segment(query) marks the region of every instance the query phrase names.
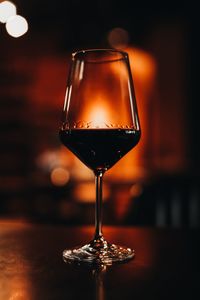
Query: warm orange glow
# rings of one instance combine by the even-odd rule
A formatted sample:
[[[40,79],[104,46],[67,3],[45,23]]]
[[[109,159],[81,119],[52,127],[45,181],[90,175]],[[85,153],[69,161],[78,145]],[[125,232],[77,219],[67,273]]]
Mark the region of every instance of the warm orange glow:
[[[107,177],[111,181],[131,182],[134,180],[142,179],[148,175],[148,169],[146,166],[146,154],[149,141],[150,129],[148,124],[149,114],[148,108],[153,97],[155,87],[156,71],[156,63],[153,57],[144,51],[133,47],[125,48],[129,55],[130,64],[133,77],[140,120],[142,131],[142,137],[138,145],[126,155],[106,173],[105,181]],[[90,85],[84,92],[85,109],[79,119],[91,121],[85,124],[92,128],[97,127],[106,128],[112,125],[116,126],[121,124],[112,124],[112,116],[117,112],[122,120],[122,113],[126,114],[122,108],[119,113],[118,107],[109,106],[109,102],[105,102],[108,96],[109,98],[110,82],[105,82],[105,87],[102,87],[101,94],[93,96]],[[93,180],[93,173],[85,165],[72,155],[70,157],[72,162],[70,167],[72,176],[75,179],[79,181],[84,180]],[[121,69],[120,63],[118,67],[114,72],[119,72],[123,74],[124,69]],[[66,156],[66,148],[63,151],[63,160]],[[123,115],[123,119],[127,121],[127,116]],[[136,191],[134,186],[133,191],[134,195]],[[113,69],[114,64],[112,66]]]
[[[146,90],[147,86],[150,91],[154,85],[152,85],[154,80],[155,80],[156,70],[156,63],[153,57],[148,53],[140,49],[135,48],[131,47],[127,47],[129,48],[125,49],[128,53],[132,71],[133,73],[134,78],[134,82],[139,79],[140,80],[146,85],[142,87]],[[150,82],[147,81],[151,80],[150,81]]]
[[[2,269],[0,273],[0,299],[3,300],[3,299],[16,300],[29,299],[31,300],[35,297],[32,297],[33,291],[32,278],[31,280],[32,268],[31,261],[28,260],[22,249],[27,249],[28,245],[29,244],[25,244],[23,235],[18,234],[25,231],[26,231],[28,226],[25,222],[15,222],[12,218],[12,220],[1,221],[0,227],[4,230],[1,231],[1,238],[3,242],[4,236],[15,234],[15,230],[18,235],[17,242],[13,247],[13,251],[1,251],[1,265]],[[5,247],[9,247],[5,242]],[[4,240],[7,241],[7,238]]]
[[[149,141],[150,130],[148,122],[150,116],[148,111],[150,103],[153,97],[155,87],[156,73],[156,63],[153,57],[149,54],[142,50],[133,47],[129,47],[124,50],[129,54],[130,65],[133,77],[134,84],[137,103],[142,133],[141,139],[137,146],[117,163],[108,173],[110,180],[130,181],[136,179],[141,179],[148,176],[148,170],[146,167],[146,153]],[[116,69],[115,72],[121,72],[121,69]]]
[[[56,167],[58,168],[53,169],[51,173],[51,181],[54,185],[58,186],[62,186],[66,184],[69,180],[70,176],[69,171],[61,167]]]
[[[142,194],[143,190],[142,185],[140,184],[134,184],[130,189],[130,194],[134,199],[134,197],[138,197]]]
[[[106,124],[110,124],[108,122],[109,118],[108,117],[108,113],[109,111],[105,108],[107,107],[102,105],[98,107],[96,105],[91,111],[88,119],[92,121],[91,122],[92,127],[98,128],[99,127],[103,128],[107,127]]]
[[[150,90],[154,87],[153,83],[155,79],[156,69],[156,64],[154,59],[151,55],[140,49],[129,47],[124,49],[128,54],[132,73],[134,82],[135,89],[138,90],[138,82],[142,82],[142,90],[141,88],[139,97],[143,93],[145,93]],[[112,64],[114,69],[115,67],[115,72],[118,73],[122,74],[122,69],[117,65]],[[139,98],[138,101],[139,103]]]
[[[156,70],[156,63],[153,57],[145,51],[133,47],[129,47],[124,49],[129,55],[130,63],[135,89],[138,108],[142,131],[142,137],[138,145],[125,156],[105,174],[104,186],[107,182],[128,182],[132,184],[133,182],[143,178],[148,175],[148,166],[146,160],[146,155],[148,154],[149,138],[153,135],[150,131],[149,122],[150,115],[149,108],[155,101],[154,94],[155,90]],[[55,168],[60,167],[70,171],[70,178],[76,182],[78,186],[74,189],[73,196],[76,200],[85,203],[96,201],[95,200],[94,173],[88,168],[66,148],[61,145],[59,153],[48,152],[39,159],[38,164],[43,168],[45,172],[51,172]],[[59,102],[51,101],[52,108],[56,113],[56,109],[62,106],[65,92],[63,88],[65,85],[64,79],[66,78],[65,62],[61,59],[57,60],[53,57],[47,57],[41,60],[36,78],[38,83],[31,91],[30,96],[35,106],[38,100],[38,112],[46,111],[46,106],[52,96]],[[121,116],[124,110],[114,106],[110,107],[108,102],[106,101],[109,96],[109,92],[112,87],[112,82],[105,81],[104,85],[101,89],[101,95],[98,89],[98,77],[95,81],[91,77],[94,86],[88,85],[84,91],[81,105],[85,108],[80,118],[82,120],[91,121],[90,125],[99,126],[103,126],[110,125],[113,115],[117,113]],[[119,210],[116,214],[120,221],[127,212],[132,198],[137,196],[142,191],[141,187],[136,185],[122,192],[118,195],[112,195],[115,208],[119,206]],[[124,73],[119,63],[118,69],[113,71]],[[104,190],[103,198],[107,199],[107,195]],[[116,97],[113,102],[119,95],[116,91]],[[61,81],[56,79],[61,76]],[[53,81],[53,85],[48,84]],[[127,119],[127,115],[122,118]],[[63,93],[59,92],[63,89]]]
[[[95,194],[95,189],[94,182],[86,182],[84,183],[80,183],[75,186],[73,193],[73,197],[77,200],[75,201],[86,203],[95,202],[96,195]],[[110,190],[106,183],[103,186],[103,192],[104,198],[103,196],[103,201],[106,201],[108,198],[110,194]]]
[[[13,2],[8,1],[4,1],[0,3],[0,22],[5,23],[7,22],[10,17],[16,15],[16,8],[15,4],[11,3]]]
[[[10,283],[10,296],[6,299],[12,300],[29,299],[32,299],[32,297],[30,298],[30,292],[29,287],[30,283],[29,282],[26,278],[27,277],[18,276],[20,277],[16,278],[11,282]],[[5,299],[7,298],[3,298]]]
[[[73,158],[73,165],[71,169],[71,173],[73,178],[74,179],[80,182],[80,181],[84,181],[88,180],[89,181],[93,181],[94,179],[94,175],[92,171],[85,165],[73,154],[71,154]]]
[[[109,108],[109,103],[107,100],[108,92],[109,91],[101,89],[101,94],[97,94],[93,92],[94,86],[93,89],[89,88],[87,88],[84,92],[83,100],[84,110],[82,110],[80,117],[81,123],[80,127],[81,126],[83,125],[84,127],[93,128],[104,128],[108,127],[111,121],[112,117],[112,112],[110,106]]]
[[[133,151],[133,159],[132,164],[133,168],[138,166],[143,172],[147,172],[147,159],[149,143],[149,137],[151,136],[152,132],[150,119],[153,118],[151,114],[155,106],[156,98],[155,92],[156,72],[156,63],[154,59],[151,55],[144,51],[140,49],[130,47],[126,49],[129,55],[131,69],[133,76],[134,83],[138,109],[142,132],[141,139],[139,143]]]

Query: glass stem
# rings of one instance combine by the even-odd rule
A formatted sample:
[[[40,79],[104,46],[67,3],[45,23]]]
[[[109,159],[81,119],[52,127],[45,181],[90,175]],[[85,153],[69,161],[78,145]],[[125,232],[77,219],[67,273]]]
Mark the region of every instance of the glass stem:
[[[97,240],[101,240],[103,236],[102,231],[102,187],[103,171],[99,171],[95,172],[95,179],[96,193],[96,197],[95,214],[95,235],[94,239]]]

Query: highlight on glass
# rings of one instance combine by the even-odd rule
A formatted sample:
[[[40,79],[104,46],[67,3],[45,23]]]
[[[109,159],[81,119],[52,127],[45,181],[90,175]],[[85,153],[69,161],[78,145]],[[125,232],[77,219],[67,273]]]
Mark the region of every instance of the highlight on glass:
[[[96,191],[95,218],[95,224],[94,237],[91,241],[87,241],[85,245],[75,247],[74,249],[66,249],[63,253],[63,257],[66,262],[70,262],[99,265],[111,265],[112,263],[128,261],[134,257],[134,250],[126,246],[116,245],[105,239],[102,229],[102,184],[104,173],[111,168],[139,142],[141,132],[132,77],[129,62],[128,53],[113,49],[89,49],[79,51],[72,54],[71,66],[68,78],[63,110],[62,121],[59,131],[60,141],[89,168],[94,172]]]

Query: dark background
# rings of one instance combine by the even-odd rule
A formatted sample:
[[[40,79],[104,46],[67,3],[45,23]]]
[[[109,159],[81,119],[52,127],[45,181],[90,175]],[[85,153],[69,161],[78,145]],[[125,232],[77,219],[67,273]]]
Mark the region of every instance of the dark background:
[[[145,51],[153,56],[158,65],[157,84],[159,95],[160,114],[162,120],[161,125],[160,140],[165,142],[165,132],[167,132],[169,144],[171,140],[179,140],[179,136],[175,136],[171,123],[175,121],[174,126],[181,126],[181,133],[184,138],[182,149],[176,156],[183,156],[185,163],[180,169],[157,169],[151,168],[150,177],[142,181],[143,194],[136,198],[135,206],[120,220],[123,224],[156,225],[166,225],[171,223],[170,211],[177,212],[173,207],[181,204],[182,218],[178,225],[190,225],[187,212],[199,210],[199,119],[198,58],[199,54],[198,31],[198,10],[194,2],[182,1],[104,1],[80,1],[76,0],[64,1],[43,1],[35,0],[27,1],[19,0],[14,2],[17,6],[17,12],[27,18],[29,25],[29,30],[27,34],[17,39],[11,37],[5,32],[4,24],[0,24],[1,55],[0,72],[1,132],[0,201],[0,212],[1,216],[24,217],[50,222],[87,223],[91,205],[83,206],[68,202],[67,206],[63,199],[70,196],[70,190],[76,182],[70,182],[67,188],[51,186],[48,175],[35,165],[37,154],[46,149],[60,146],[57,135],[58,121],[60,117],[60,109],[63,100],[67,71],[64,65],[72,51],[83,48],[110,47],[107,37],[109,32],[116,27],[121,27],[129,33],[130,39],[129,44]],[[106,219],[108,223],[120,222],[111,212]],[[198,225],[199,212],[192,215],[195,221],[190,224]],[[165,207],[166,220],[162,222],[162,211]],[[170,119],[170,111],[174,113],[173,119]],[[58,96],[57,100],[53,98],[54,93]],[[169,151],[165,145],[164,153]],[[112,210],[108,205],[107,211]],[[116,186],[111,186],[112,191]],[[157,213],[157,221],[154,220]],[[175,197],[176,201],[170,200]],[[163,207],[162,201],[166,202]],[[174,79],[173,74],[177,74]]]

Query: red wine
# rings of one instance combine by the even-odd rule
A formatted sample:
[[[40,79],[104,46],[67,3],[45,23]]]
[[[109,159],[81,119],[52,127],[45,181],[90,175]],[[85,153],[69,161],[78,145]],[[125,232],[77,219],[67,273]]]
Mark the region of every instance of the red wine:
[[[94,171],[101,170],[106,170],[110,168],[137,144],[140,138],[140,131],[132,129],[68,129],[64,130],[60,130],[59,134],[62,143],[82,161],[87,166]]]

